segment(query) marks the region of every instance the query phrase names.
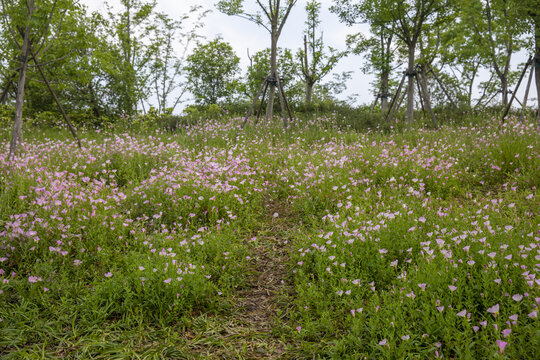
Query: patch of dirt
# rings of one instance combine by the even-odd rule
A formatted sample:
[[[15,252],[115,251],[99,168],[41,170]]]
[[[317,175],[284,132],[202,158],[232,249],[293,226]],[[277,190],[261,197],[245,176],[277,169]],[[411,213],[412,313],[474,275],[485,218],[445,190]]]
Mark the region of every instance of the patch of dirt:
[[[251,238],[246,239],[246,243],[251,249],[251,269],[246,275],[246,283],[243,288],[239,290],[234,308],[230,317],[223,319],[225,323],[219,324],[217,328],[212,331],[206,331],[204,335],[199,335],[194,349],[199,355],[209,359],[280,359],[291,358],[286,354],[287,344],[279,335],[279,325],[285,322],[286,311],[278,301],[283,294],[291,294],[292,290],[288,278],[288,245],[294,236],[294,232],[298,230],[298,222],[289,205],[279,202],[269,202],[266,206],[266,216],[258,230],[253,233]]]

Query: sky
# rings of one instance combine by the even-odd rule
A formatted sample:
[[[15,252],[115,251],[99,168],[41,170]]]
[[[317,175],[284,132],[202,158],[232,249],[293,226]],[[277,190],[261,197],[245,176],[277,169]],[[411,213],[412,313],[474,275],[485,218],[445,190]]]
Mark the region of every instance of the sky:
[[[165,13],[174,18],[178,18],[185,13],[194,5],[200,5],[212,11],[205,20],[205,26],[200,32],[209,42],[219,35],[230,44],[241,59],[241,67],[244,72],[249,64],[248,53],[253,54],[270,46],[270,36],[266,30],[247,20],[237,17],[231,17],[221,13],[215,8],[216,0],[157,0],[157,10]],[[365,61],[362,56],[350,55],[340,61],[334,70],[334,74],[346,71],[353,71],[352,77],[347,83],[347,90],[338,97],[344,100],[350,96],[356,96],[356,104],[371,104],[374,99],[373,90],[370,84],[376,78],[372,75],[364,73],[361,69]],[[327,9],[332,5],[333,0],[319,0],[321,4],[321,27],[326,45],[341,50],[346,50],[346,35],[361,32],[369,34],[369,25],[356,25],[349,27],[339,21],[337,16]],[[280,37],[278,45],[295,51],[303,45],[303,36],[304,24],[306,20],[305,7],[307,0],[299,0],[297,4],[293,9]],[[105,11],[105,1],[97,0],[79,0],[91,11]],[[520,63],[526,62],[526,54],[521,53],[514,57],[513,64],[515,70]],[[119,0],[108,0],[109,5],[115,6],[119,4]],[[522,99],[525,86],[522,86],[518,95]],[[480,77],[488,77],[485,71]],[[330,75],[322,81],[332,79]],[[246,5],[255,1],[247,0]],[[532,88],[532,93],[536,93]]]
[[[251,55],[270,46],[270,36],[266,30],[247,20],[237,17],[233,17],[222,14],[215,7],[216,0],[157,0],[157,10],[163,12],[174,18],[186,12],[194,5],[200,5],[212,11],[205,20],[205,28],[201,30],[201,34],[208,40],[213,40],[216,36],[220,36],[233,47],[236,53],[241,59],[241,67],[244,72],[249,64],[248,51]],[[369,83],[374,80],[374,76],[364,73],[359,69],[362,65],[362,56],[351,56],[341,60],[334,70],[335,74],[347,71],[353,71],[353,77],[347,84],[348,89],[338,97],[345,99],[352,94],[358,94],[358,104],[373,102],[373,97]],[[325,43],[330,46],[339,50],[346,50],[346,34],[369,30],[367,25],[360,25],[350,28],[339,22],[338,17],[327,9],[332,5],[332,0],[321,0],[321,26]],[[303,36],[304,24],[306,20],[305,9],[306,0],[299,0],[297,4],[292,10],[278,43],[279,46],[295,50],[303,46]],[[79,0],[82,4],[86,5],[90,11],[105,11],[105,1],[95,0]],[[119,0],[108,0],[109,5],[119,4]],[[323,80],[331,80],[331,75],[327,75]]]

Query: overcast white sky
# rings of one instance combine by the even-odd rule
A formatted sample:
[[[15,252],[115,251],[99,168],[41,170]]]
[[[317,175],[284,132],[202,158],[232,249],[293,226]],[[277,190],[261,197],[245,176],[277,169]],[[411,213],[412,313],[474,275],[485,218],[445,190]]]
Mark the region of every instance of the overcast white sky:
[[[206,27],[200,32],[208,40],[212,40],[219,35],[232,46],[241,60],[241,65],[244,72],[249,62],[247,55],[247,48],[251,54],[269,47],[269,36],[266,30],[244,19],[237,17],[230,17],[219,12],[215,8],[216,0],[157,0],[158,6],[158,11],[166,13],[173,18],[178,17],[185,13],[194,5],[200,5],[213,11],[205,20]],[[354,71],[352,79],[347,83],[348,90],[340,97],[344,99],[353,94],[358,94],[358,104],[366,104],[374,101],[370,84],[375,77],[362,72],[361,68],[364,61],[362,57],[352,55],[340,61],[334,72]],[[346,35],[361,31],[368,32],[368,25],[356,25],[350,28],[339,22],[337,16],[329,12],[328,8],[333,4],[332,0],[320,0],[321,4],[321,27],[324,33],[324,39],[326,44],[340,50],[345,50]],[[304,8],[307,0],[299,0],[297,5],[293,9],[279,41],[279,46],[295,50],[302,46],[304,23],[306,19]],[[105,11],[105,1],[97,0],[79,0],[91,11]],[[521,54],[514,59],[515,66],[526,61],[526,54]],[[119,0],[110,0],[107,2],[113,6],[119,4]],[[524,85],[519,93],[524,93]],[[255,1],[245,1],[248,4]],[[324,80],[330,80],[330,75]]]

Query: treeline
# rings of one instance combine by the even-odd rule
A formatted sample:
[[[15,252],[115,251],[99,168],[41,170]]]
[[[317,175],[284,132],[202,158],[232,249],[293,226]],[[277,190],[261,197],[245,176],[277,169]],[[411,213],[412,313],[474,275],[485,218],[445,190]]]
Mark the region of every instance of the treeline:
[[[359,33],[348,36],[346,50],[340,51],[327,46],[323,39],[324,25],[320,20],[321,3],[315,0],[304,2],[306,14],[304,37],[298,39],[298,49],[279,48],[278,40],[291,9],[299,4],[297,0],[271,0],[267,2],[232,0],[216,1],[217,10],[229,15],[237,15],[267,29],[270,35],[268,49],[249,55],[250,66],[242,71],[239,58],[225,38],[206,39],[201,36],[209,9],[195,7],[184,14],[169,15],[158,11],[155,0],[121,0],[119,9],[106,6],[106,11],[89,13],[77,0],[1,0],[2,12],[0,47],[2,117],[13,119],[23,113],[45,121],[59,118],[59,105],[75,123],[100,124],[144,114],[170,114],[182,111],[185,102],[193,101],[201,108],[215,104],[240,113],[245,111],[269,74],[278,74],[289,102],[296,111],[309,111],[314,108],[338,106],[337,95],[346,89],[347,80],[356,69],[330,76],[343,56],[361,55],[365,59],[357,68],[376,75],[376,81],[371,84],[375,100],[372,111],[392,116],[399,104],[405,104],[407,121],[413,121],[415,108],[421,105],[428,115],[435,108],[475,109],[496,103],[506,107],[523,68],[512,68],[511,63],[517,52],[524,50],[532,56],[530,63],[536,69],[535,84],[540,99],[540,0],[334,0],[330,10],[354,31],[358,24],[369,24],[370,34]],[[480,81],[479,74],[486,69],[491,76]],[[274,92],[274,83],[270,82],[269,92]]]

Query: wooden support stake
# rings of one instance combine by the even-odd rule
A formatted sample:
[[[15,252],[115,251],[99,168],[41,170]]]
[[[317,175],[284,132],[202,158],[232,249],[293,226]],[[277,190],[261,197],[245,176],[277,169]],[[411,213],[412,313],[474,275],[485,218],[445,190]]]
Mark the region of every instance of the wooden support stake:
[[[408,85],[405,89],[405,91],[402,96],[399,102],[397,107],[400,108],[404,100],[407,95],[408,91]]]
[[[422,77],[425,76],[420,74],[425,74],[425,72],[420,73],[420,72],[416,74],[419,85],[421,82],[424,86],[420,86],[421,90],[420,95],[421,98],[424,97],[424,102],[430,113],[430,116],[432,120],[434,127],[437,127],[437,123],[431,104],[428,99],[427,88],[425,85],[426,84],[428,83],[423,81],[427,80]]]
[[[65,111],[50,84],[37,60],[33,54],[33,51],[30,47],[30,51],[32,54],[34,62],[49,91],[53,97],[67,125],[73,136],[76,140],[79,148],[82,148],[82,145],[77,133]]]
[[[504,123],[505,119],[508,114],[511,107],[512,103],[516,96],[516,94],[519,88],[528,68],[528,66],[532,65],[532,63],[533,57],[531,56],[527,62],[522,72],[511,98],[510,102],[508,104],[502,117],[502,123]]]
[[[269,84],[267,80],[265,78],[264,83],[265,85],[261,99],[259,109],[256,118],[255,123],[257,124],[259,121],[262,114],[262,110],[264,105],[264,100],[266,97],[267,92]]]
[[[378,102],[380,94],[377,94],[375,98],[374,102],[371,108],[370,114],[373,114],[375,108]]]
[[[530,73],[526,89],[523,102],[523,106],[522,111],[526,111],[527,102],[528,102],[529,93],[531,86],[532,80],[534,76],[534,71],[535,67],[533,66],[531,66]]]
[[[261,85],[261,86],[253,100],[252,104],[241,126],[242,130],[244,128],[247,122],[252,114],[255,107],[256,103],[264,89],[266,85],[267,87],[267,82],[266,77],[265,79]]]
[[[284,116],[284,127],[287,128],[288,126],[287,120],[284,115],[284,113],[286,109],[290,122],[293,119],[291,110],[287,99],[284,90],[283,85],[280,78],[278,74],[276,72],[276,77],[278,84],[278,89],[280,96],[280,101],[282,101],[283,102],[282,107],[282,116]],[[283,109],[283,104],[285,107],[285,109]]]
[[[416,82],[417,87],[421,105],[424,116],[426,116],[423,94],[422,87],[421,89],[418,73],[418,71],[415,76]]]
[[[385,123],[391,121],[393,114],[395,110],[396,101],[398,98],[401,92],[405,79],[407,74],[405,72],[396,92],[393,98],[389,109],[385,119]]]
[[[457,110],[458,108],[458,107],[456,103],[455,103],[453,99],[448,92],[442,82],[437,75],[434,70],[430,67],[429,66],[429,70],[434,76],[434,77],[441,88],[447,97],[448,99]]]

